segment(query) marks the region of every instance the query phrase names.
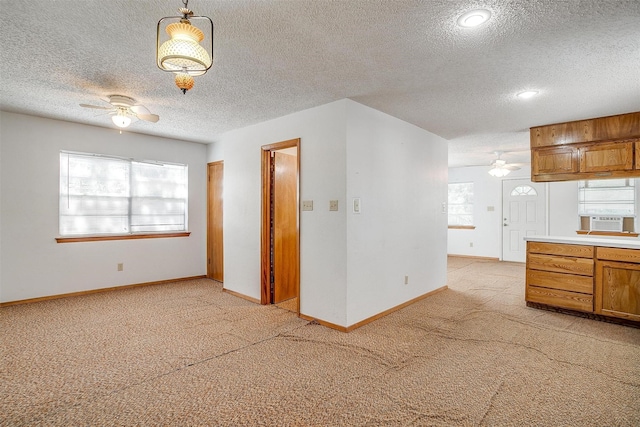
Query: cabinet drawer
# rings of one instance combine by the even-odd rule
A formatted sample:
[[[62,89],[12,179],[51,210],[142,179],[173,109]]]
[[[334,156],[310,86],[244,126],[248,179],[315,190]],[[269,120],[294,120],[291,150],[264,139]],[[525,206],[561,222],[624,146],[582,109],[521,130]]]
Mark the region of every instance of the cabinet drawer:
[[[528,254],[526,267],[529,269],[566,273],[570,273],[587,276],[593,276],[594,266],[594,259],[565,257],[541,254]]]
[[[532,242],[528,242],[528,252],[531,253],[558,255],[587,258],[593,258],[594,250],[593,246],[563,244]]]
[[[593,312],[593,299],[592,295],[545,288],[534,286],[527,286],[526,291],[526,300],[532,302],[586,312]]]
[[[535,270],[527,270],[527,276],[526,280],[527,286],[533,286],[581,293],[593,295],[593,279],[589,276],[582,276],[563,273],[559,273]]]
[[[597,247],[597,258],[599,259],[617,261],[625,262],[640,263],[640,250],[626,249],[619,248],[615,248]]]

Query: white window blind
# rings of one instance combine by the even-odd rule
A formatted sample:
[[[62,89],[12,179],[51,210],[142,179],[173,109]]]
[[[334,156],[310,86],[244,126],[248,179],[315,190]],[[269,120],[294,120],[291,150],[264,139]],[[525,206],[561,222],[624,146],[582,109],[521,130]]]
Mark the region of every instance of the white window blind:
[[[186,231],[188,223],[188,167],[184,165],[137,161],[128,159],[83,153],[60,152],[60,180],[59,231],[61,236],[117,234],[156,232]]]
[[[607,180],[591,180],[578,182],[578,211],[579,215],[610,215],[635,216],[635,179],[609,179]]]
[[[450,183],[448,186],[448,225],[473,225],[473,203],[474,183]]]

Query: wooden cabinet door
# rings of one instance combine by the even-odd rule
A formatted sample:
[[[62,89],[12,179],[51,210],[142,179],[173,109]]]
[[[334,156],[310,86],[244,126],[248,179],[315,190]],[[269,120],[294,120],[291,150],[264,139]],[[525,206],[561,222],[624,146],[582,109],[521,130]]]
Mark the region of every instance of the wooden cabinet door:
[[[580,156],[580,172],[604,172],[632,170],[634,157],[633,142],[627,140],[626,142],[604,143],[586,146],[579,148]]]
[[[532,153],[532,169],[533,175],[554,174],[562,174],[578,172],[578,150],[574,147],[554,147],[556,148],[535,149]]]
[[[596,266],[596,280],[595,311],[599,314],[632,320],[636,321],[640,321],[640,264],[608,261],[597,261]]]

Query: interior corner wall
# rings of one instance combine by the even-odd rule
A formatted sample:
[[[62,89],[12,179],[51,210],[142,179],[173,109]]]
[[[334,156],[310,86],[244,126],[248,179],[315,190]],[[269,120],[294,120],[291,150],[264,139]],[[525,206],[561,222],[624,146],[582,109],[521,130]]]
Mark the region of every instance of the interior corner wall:
[[[447,245],[447,215],[443,208],[447,201],[447,141],[420,128],[376,110],[348,100],[347,105],[347,283],[347,322],[350,326],[446,285]],[[361,214],[354,213],[352,208],[353,198],[360,198]],[[408,284],[404,283],[408,275]]]
[[[449,183],[474,182],[474,223],[475,229],[448,229],[448,255],[458,255],[502,259],[502,181],[510,179],[530,179],[530,166],[525,167],[510,174],[504,178],[494,177],[488,174],[489,166],[458,167],[449,169]]]
[[[502,234],[502,179],[494,177],[488,174],[489,166],[476,166],[472,167],[449,168],[449,183],[461,183],[474,182],[473,207],[474,229],[448,229],[448,254],[455,255],[472,256],[494,258],[501,258],[502,254],[501,238]],[[489,211],[488,207],[494,207],[494,211]]]
[[[206,270],[206,145],[149,136],[126,131],[121,134],[116,130],[5,112],[0,112],[0,253],[0,302],[7,302],[133,284],[204,275]],[[187,164],[189,168],[189,237],[124,240],[57,244],[54,238],[58,236],[59,188],[59,154],[61,150],[97,153],[140,159],[147,159]],[[124,271],[117,272],[117,263],[124,263]]]
[[[300,308],[302,314],[338,325],[346,325],[346,221],[345,110],[345,99],[226,133],[209,149],[207,161],[224,160],[224,200],[223,213],[224,235],[224,288],[260,300],[261,273],[260,269],[261,201],[262,193],[261,160],[261,147],[286,140],[300,138],[300,200],[313,200],[314,211],[300,211]],[[339,211],[329,211],[329,200],[339,200]]]

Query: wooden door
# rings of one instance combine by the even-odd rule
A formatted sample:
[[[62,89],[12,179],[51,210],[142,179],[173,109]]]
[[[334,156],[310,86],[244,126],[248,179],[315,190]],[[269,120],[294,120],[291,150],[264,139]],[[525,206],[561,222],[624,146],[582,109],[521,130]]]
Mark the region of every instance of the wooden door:
[[[640,321],[640,264],[598,260],[596,264],[596,300],[595,309],[596,313],[611,316],[637,321]]]
[[[223,161],[208,163],[207,210],[207,277],[216,281],[223,282],[223,178]]]
[[[298,212],[299,212],[300,138],[262,146],[262,215],[261,238],[261,304],[271,304],[289,299],[288,306],[300,313],[300,230]],[[288,155],[289,159],[282,157]]]
[[[286,300],[297,297],[297,272],[298,268],[297,227],[297,156],[274,152],[273,160],[274,166],[272,203],[273,203],[273,292],[273,303],[279,303]]]
[[[531,182],[527,179],[517,179],[513,180],[503,180],[503,206],[502,210],[503,216],[503,232],[502,255],[503,261],[526,262],[526,243],[523,238],[531,235],[546,235],[546,188],[545,184]]]

